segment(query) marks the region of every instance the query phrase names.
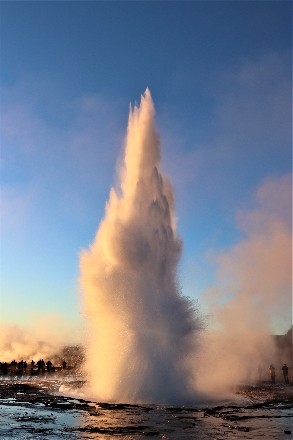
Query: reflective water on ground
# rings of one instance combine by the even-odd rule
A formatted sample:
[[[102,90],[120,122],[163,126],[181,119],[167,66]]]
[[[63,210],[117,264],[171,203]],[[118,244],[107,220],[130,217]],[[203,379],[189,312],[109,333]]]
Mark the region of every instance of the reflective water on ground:
[[[244,388],[232,399],[198,406],[180,407],[157,405],[139,405],[115,404],[92,402],[74,396],[74,390],[82,389],[83,381],[74,375],[68,376],[18,377],[0,377],[0,439],[40,439],[44,440],[67,439],[143,439],[147,437],[162,439],[250,439],[293,439],[292,430],[293,415],[292,410],[293,387],[278,384],[274,386],[267,384],[257,387]]]

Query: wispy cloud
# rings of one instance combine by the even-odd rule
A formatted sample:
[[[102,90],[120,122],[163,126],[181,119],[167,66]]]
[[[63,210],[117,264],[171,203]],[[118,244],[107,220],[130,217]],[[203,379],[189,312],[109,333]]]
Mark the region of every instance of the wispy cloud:
[[[259,154],[267,154],[272,150],[277,150],[279,154],[283,154],[291,138],[291,92],[292,88],[291,75],[291,53],[268,53],[257,59],[242,59],[238,67],[232,71],[226,72],[221,81],[221,86],[218,91],[216,110],[215,114],[220,133],[233,150],[239,152],[240,147],[244,148],[243,155],[257,156]]]
[[[106,191],[110,185],[117,154],[121,145],[123,137],[115,111],[115,103],[110,104],[100,96],[93,94],[65,101],[51,82],[44,78],[23,81],[8,89],[2,90],[1,127],[1,155],[2,181],[4,210],[5,214],[2,220],[2,228],[11,227],[16,222],[11,218],[21,209],[23,215],[25,205],[30,207],[24,215],[19,216],[18,222],[27,220],[30,213],[34,215],[36,210],[53,210],[62,217],[68,216],[79,219],[87,216],[91,201],[87,196],[92,192]]]
[[[242,58],[236,66],[227,66],[225,71],[216,71],[205,92],[210,101],[209,110],[205,109],[206,118],[202,119],[204,126],[199,128],[195,114],[193,129],[189,124],[187,132],[183,122],[179,127],[176,120],[172,124],[170,111],[166,117],[165,125],[169,121],[167,129],[163,127],[164,141],[163,150],[168,156],[164,161],[175,185],[182,196],[190,186],[194,186],[197,196],[204,195],[200,202],[204,203],[204,198],[212,193],[223,200],[230,202],[238,201],[240,191],[249,191],[268,174],[273,173],[281,166],[285,172],[290,169],[291,147],[291,54],[286,52],[266,54],[259,58]]]

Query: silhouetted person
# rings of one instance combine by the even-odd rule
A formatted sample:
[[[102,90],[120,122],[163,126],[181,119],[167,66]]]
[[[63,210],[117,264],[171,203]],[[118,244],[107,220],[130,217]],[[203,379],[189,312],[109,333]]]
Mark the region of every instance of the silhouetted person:
[[[16,359],[15,361],[14,359],[11,363],[11,369],[12,373],[14,373],[16,369],[17,365]]]
[[[269,368],[269,370],[271,378],[271,381],[274,385],[275,381],[275,369],[272,363]]]
[[[17,366],[20,373],[24,372],[23,371],[23,368],[24,362],[22,359],[20,362],[18,362]]]
[[[66,370],[66,366],[67,364],[65,360],[64,360],[62,365],[64,370],[65,368]]]
[[[49,359],[46,364],[47,366],[47,372],[50,372],[51,371],[52,363]]]
[[[284,379],[285,383],[288,384],[289,384],[288,371],[288,367],[285,363],[282,368]]]
[[[42,360],[39,360],[36,365],[37,365],[38,371],[39,373],[41,371],[42,367]]]
[[[32,360],[30,364],[31,372],[32,373],[33,373],[35,362]]]
[[[8,366],[7,362],[4,362],[2,365],[2,372],[5,376],[8,372]]]
[[[27,363],[25,360],[23,363],[23,370],[26,375],[27,369]]]

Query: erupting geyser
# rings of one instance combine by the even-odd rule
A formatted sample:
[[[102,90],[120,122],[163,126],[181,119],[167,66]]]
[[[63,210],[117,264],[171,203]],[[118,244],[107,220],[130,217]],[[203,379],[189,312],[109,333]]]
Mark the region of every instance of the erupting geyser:
[[[81,279],[84,313],[87,318],[87,370],[90,384],[89,393],[96,398],[105,401],[136,403],[184,403],[194,401],[195,393],[193,371],[194,354],[196,349],[196,336],[200,327],[200,322],[189,300],[180,296],[177,278],[177,266],[181,251],[181,241],[175,231],[173,190],[168,180],[160,173],[160,143],[154,120],[155,111],[150,93],[147,88],[139,106],[130,111],[123,168],[120,174],[121,180],[119,190],[111,189],[104,218],[89,251],[83,251],[81,255]]]

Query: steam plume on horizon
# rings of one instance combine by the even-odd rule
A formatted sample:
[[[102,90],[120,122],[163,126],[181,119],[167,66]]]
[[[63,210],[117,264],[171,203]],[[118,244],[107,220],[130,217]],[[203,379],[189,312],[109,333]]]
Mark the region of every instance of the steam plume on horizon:
[[[147,403],[186,402],[195,398],[193,370],[191,364],[197,341],[196,335],[201,325],[189,301],[180,296],[177,279],[177,266],[181,253],[181,241],[175,231],[173,191],[168,179],[160,173],[160,143],[154,120],[155,111],[148,88],[141,100],[140,106],[130,110],[123,168],[120,172],[121,181],[119,190],[112,188],[104,217],[89,251],[83,251],[80,258],[81,275],[80,279],[83,297],[83,311],[88,323],[87,340],[87,369],[90,381],[89,393],[99,399],[108,401],[141,402]]]
[[[10,363],[14,359],[18,361],[22,359],[28,361],[32,359],[37,360],[42,358],[49,359],[59,354],[64,346],[70,341],[72,341],[72,331],[66,328],[66,325],[62,325],[61,317],[50,314],[40,316],[40,319],[35,318],[28,326],[4,323],[0,323],[0,358],[1,362],[6,362]]]
[[[277,369],[277,378],[281,376],[281,367],[284,363],[291,364],[290,353],[277,353],[273,338],[269,337],[277,330],[280,335],[286,333],[292,325],[292,215],[291,211],[292,175],[287,175],[277,178],[266,179],[258,189],[253,200],[254,206],[246,211],[238,212],[237,219],[238,226],[244,236],[237,244],[216,255],[217,268],[217,283],[203,293],[203,298],[209,306],[209,310],[214,329],[204,336],[202,359],[201,387],[207,390],[224,389],[241,381],[248,381],[256,383],[258,364],[263,366],[263,379],[269,379],[268,366],[273,362]],[[210,368],[216,364],[218,368]]]

